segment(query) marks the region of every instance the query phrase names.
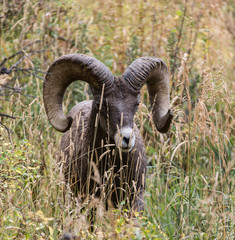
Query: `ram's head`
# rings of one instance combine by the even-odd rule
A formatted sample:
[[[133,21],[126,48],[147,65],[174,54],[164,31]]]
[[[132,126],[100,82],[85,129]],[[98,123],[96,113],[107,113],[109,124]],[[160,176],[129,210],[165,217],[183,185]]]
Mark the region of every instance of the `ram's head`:
[[[111,138],[115,141],[116,145],[124,151],[131,151],[135,144],[135,135],[133,130],[134,126],[133,119],[140,100],[140,89],[146,82],[149,93],[154,123],[158,131],[163,133],[168,131],[172,118],[172,114],[169,107],[170,103],[169,94],[169,76],[167,68],[164,62],[160,59],[152,57],[142,57],[133,62],[127,69],[122,76],[114,77],[108,68],[102,63],[96,59],[82,54],[70,54],[59,58],[52,64],[48,71],[44,85],[44,101],[45,107],[49,120],[53,127],[59,131],[64,132],[68,130],[72,124],[73,118],[65,116],[62,107],[63,97],[66,89],[73,81],[80,80],[87,82],[90,86],[94,97],[93,100],[92,114],[99,113],[100,125],[104,131],[108,133]]]

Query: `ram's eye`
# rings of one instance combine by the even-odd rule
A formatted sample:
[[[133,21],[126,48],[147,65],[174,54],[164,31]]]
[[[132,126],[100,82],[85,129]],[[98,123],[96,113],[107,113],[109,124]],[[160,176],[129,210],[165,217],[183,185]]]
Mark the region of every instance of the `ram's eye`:
[[[96,107],[98,110],[100,106],[100,102],[96,102]]]

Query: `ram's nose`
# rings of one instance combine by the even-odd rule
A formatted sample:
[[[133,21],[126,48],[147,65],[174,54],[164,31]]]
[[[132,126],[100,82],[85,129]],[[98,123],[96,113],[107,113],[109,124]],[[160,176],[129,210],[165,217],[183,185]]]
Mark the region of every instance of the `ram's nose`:
[[[121,148],[122,151],[127,152],[131,151],[133,148],[135,144],[135,137],[134,130],[132,128],[126,127],[124,127],[117,131],[114,138],[115,139],[115,143],[118,148]]]
[[[130,139],[129,137],[123,136],[123,141],[128,145],[129,145]]]

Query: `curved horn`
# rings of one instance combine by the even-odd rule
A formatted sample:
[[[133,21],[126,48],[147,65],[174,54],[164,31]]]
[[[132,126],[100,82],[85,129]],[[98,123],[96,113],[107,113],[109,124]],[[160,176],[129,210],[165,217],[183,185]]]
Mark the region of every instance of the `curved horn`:
[[[125,79],[134,89],[139,90],[146,82],[150,98],[152,109],[153,119],[156,127],[159,132],[163,133],[167,132],[170,126],[173,115],[170,109],[169,84],[169,75],[167,67],[163,60],[153,57],[143,57],[136,60],[128,67],[123,75]]]
[[[62,107],[62,103],[64,94],[66,89],[73,81],[80,80],[84,81],[88,83],[95,89],[101,89],[103,84],[105,84],[105,89],[109,88],[113,82],[113,76],[111,72],[103,63],[96,59],[92,57],[86,55],[80,54],[69,54],[59,58],[52,64],[48,70],[43,86],[43,99],[47,115],[50,122],[55,129],[61,132],[67,131],[70,127],[73,121],[71,117],[67,118],[64,114]]]

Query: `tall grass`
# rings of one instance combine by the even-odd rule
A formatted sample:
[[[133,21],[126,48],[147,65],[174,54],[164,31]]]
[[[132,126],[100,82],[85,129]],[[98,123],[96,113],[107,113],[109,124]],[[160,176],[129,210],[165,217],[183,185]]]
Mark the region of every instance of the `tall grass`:
[[[234,5],[232,1],[196,1],[192,0],[178,1],[129,0],[121,1],[70,1],[34,1],[2,0],[0,4],[1,9],[0,50],[2,63],[3,57],[9,57],[35,40],[40,40],[30,45],[19,54],[6,61],[4,65],[8,69],[20,59],[36,50],[44,50],[24,59],[10,75],[0,75],[0,112],[15,117],[15,119],[0,117],[1,124],[0,133],[0,239],[57,239],[65,229],[70,229],[83,239],[95,238],[140,239],[234,239],[234,234],[234,97],[234,37],[232,27],[234,23]],[[127,218],[127,211],[119,210],[105,212],[101,206],[94,233],[90,232],[86,217],[93,206],[100,202],[82,203],[73,198],[72,194],[60,178],[60,170],[57,165],[56,158],[61,134],[52,129],[48,122],[43,105],[42,96],[42,82],[43,74],[39,70],[45,71],[55,58],[63,54],[77,52],[89,54],[104,62],[115,74],[120,74],[137,57],[150,55],[159,57],[165,60],[171,72],[171,97],[174,114],[173,126],[168,134],[159,134],[155,129],[151,117],[151,110],[145,86],[141,92],[141,103],[135,119],[145,140],[148,159],[147,185],[145,194],[146,208],[143,216],[136,216],[139,225]],[[91,98],[87,85],[76,83],[69,88],[64,103],[66,109],[70,108],[78,101]],[[10,137],[4,126],[12,130]]]

